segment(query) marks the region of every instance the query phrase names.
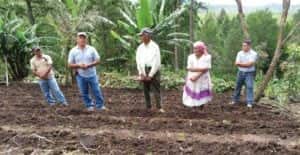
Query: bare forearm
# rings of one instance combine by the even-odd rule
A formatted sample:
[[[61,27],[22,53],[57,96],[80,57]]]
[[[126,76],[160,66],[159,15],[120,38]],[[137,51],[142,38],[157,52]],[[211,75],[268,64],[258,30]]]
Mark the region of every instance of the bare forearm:
[[[187,68],[188,71],[193,72],[200,72],[203,73],[201,72],[206,72],[209,70],[206,68]]]
[[[51,71],[52,70],[52,66],[50,66],[47,70],[42,76],[43,77],[47,77]]]
[[[32,71],[32,74],[35,76],[39,77],[40,75],[36,72],[38,71]]]
[[[52,67],[51,65],[45,73],[45,76],[49,74],[51,72],[52,68]]]
[[[244,67],[249,68],[247,67],[251,67],[255,64],[252,62],[246,63],[242,63],[238,62],[235,64],[240,67]]]
[[[89,64],[88,63],[88,67],[93,67],[99,64],[100,64],[100,60],[97,60],[93,62]]]
[[[79,64],[69,64],[69,66],[68,64],[69,68],[73,69],[77,69],[81,67]]]

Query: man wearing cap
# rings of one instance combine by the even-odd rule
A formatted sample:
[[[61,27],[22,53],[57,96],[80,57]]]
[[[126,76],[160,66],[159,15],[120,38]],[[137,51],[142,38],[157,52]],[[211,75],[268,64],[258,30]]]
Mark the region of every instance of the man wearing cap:
[[[30,61],[31,69],[34,75],[39,78],[39,84],[41,89],[44,94],[46,100],[49,105],[56,105],[54,104],[59,103],[66,106],[68,105],[64,96],[60,89],[54,76],[52,65],[52,60],[50,56],[43,54],[40,48],[36,47],[32,49],[34,56]]]
[[[238,68],[238,72],[237,77],[235,90],[233,96],[233,100],[230,104],[235,104],[239,102],[240,98],[240,93],[243,85],[245,84],[246,86],[246,93],[247,93],[246,97],[247,103],[247,107],[252,108],[254,101],[254,90],[255,70],[255,64],[257,60],[258,56],[256,52],[255,51],[251,49],[251,41],[249,40],[245,40],[242,45],[242,50],[237,54],[236,61],[235,63]]]
[[[156,102],[156,106],[159,110],[160,112],[164,112],[164,111],[161,106],[160,82],[160,75],[161,59],[159,46],[151,39],[152,32],[151,29],[147,28],[143,28],[139,35],[141,39],[142,43],[137,49],[136,56],[136,60],[139,77],[137,78],[143,83],[144,89],[144,93],[146,105],[147,109],[151,109],[151,102],[150,91],[152,88],[153,94],[154,92]]]
[[[87,34],[84,32],[79,32],[77,35],[77,46],[72,49],[71,50],[69,54],[68,63],[69,63],[69,67],[76,70],[76,78],[79,89],[86,107],[88,111],[94,111],[94,104],[96,108],[98,110],[104,110],[106,109],[104,105],[104,99],[101,90],[99,86],[98,77],[96,71],[96,67],[100,62],[100,57],[97,51],[93,46],[87,45]],[[89,88],[91,88],[92,93],[95,98],[95,105],[93,102],[90,96],[89,92]]]

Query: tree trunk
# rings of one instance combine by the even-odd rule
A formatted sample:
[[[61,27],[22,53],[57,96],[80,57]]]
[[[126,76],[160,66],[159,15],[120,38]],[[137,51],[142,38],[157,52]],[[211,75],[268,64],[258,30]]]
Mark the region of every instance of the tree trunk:
[[[175,43],[174,50],[174,65],[175,71],[178,71],[179,70],[179,66],[178,53],[178,47]],[[176,2],[176,7],[175,5],[176,9],[179,7],[180,3],[180,1],[178,0]],[[175,28],[175,32],[177,32],[177,28]],[[176,21],[175,20],[176,24],[178,20],[176,19],[175,19]]]
[[[6,82],[6,86],[10,85],[9,84],[9,78],[8,80],[9,76],[8,73],[9,75],[8,70],[8,65],[7,58],[8,57],[4,56],[5,64],[5,74]]]
[[[255,97],[255,101],[259,101],[259,100],[263,94],[263,93],[265,89],[268,85],[269,81],[270,81],[278,63],[280,58],[282,54],[282,48],[284,44],[283,38],[285,26],[286,26],[286,22],[290,5],[290,0],[283,0],[283,8],[280,23],[279,31],[277,41],[277,45],[271,63],[267,72],[263,80],[263,81],[258,89]]]
[[[68,63],[68,58],[69,52],[71,49],[72,44],[72,40],[70,39],[68,39],[67,42],[67,46],[65,48],[66,51],[64,52],[66,53],[65,58],[65,85],[73,85],[75,82],[75,78],[73,74],[73,70],[69,68]]]
[[[178,71],[179,69],[179,65],[178,60],[179,62],[178,57],[178,47],[179,46],[175,45],[174,50],[174,65],[175,71]]]
[[[191,0],[190,9],[190,13],[189,17],[190,15],[189,19],[190,17],[189,22],[190,39],[191,43],[195,42],[194,41],[194,9],[195,1],[193,0]],[[193,53],[193,44],[191,44],[190,47],[190,53]]]
[[[29,20],[32,26],[33,25],[35,24],[35,18],[34,18],[32,9],[31,0],[25,0],[26,2],[27,8],[27,12]]]
[[[236,0],[237,5],[238,9],[239,18],[240,18],[241,25],[245,39],[250,39],[250,35],[248,30],[248,26],[245,19],[245,15],[244,14],[241,0]]]

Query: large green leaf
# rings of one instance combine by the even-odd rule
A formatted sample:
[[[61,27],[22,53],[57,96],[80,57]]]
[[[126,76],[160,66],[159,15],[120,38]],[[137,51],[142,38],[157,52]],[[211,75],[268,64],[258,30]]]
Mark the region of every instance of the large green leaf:
[[[128,32],[129,34],[133,34],[137,31],[135,31],[135,27],[133,27],[128,24],[124,22],[119,20],[118,23],[121,27],[125,29],[127,33]]]
[[[135,28],[137,28],[138,27],[136,23],[134,21],[127,13],[122,10],[120,12],[123,17],[129,22],[129,24]]]
[[[65,0],[65,4],[68,9],[71,13],[73,17],[74,17],[78,16],[78,12],[77,7],[74,1],[75,0]]]
[[[4,22],[0,17],[0,30],[1,32]]]
[[[164,17],[165,1],[166,0],[161,0],[161,5],[159,15],[159,21],[161,21]]]
[[[150,0],[141,0],[139,1],[140,3],[140,7],[138,8],[137,9],[136,13],[137,21],[139,29],[141,29],[145,27],[152,27],[153,24],[152,11],[150,7]]]
[[[129,43],[124,39],[116,32],[112,30],[111,29],[111,34],[115,39],[119,40],[126,49],[130,49],[130,43]]]

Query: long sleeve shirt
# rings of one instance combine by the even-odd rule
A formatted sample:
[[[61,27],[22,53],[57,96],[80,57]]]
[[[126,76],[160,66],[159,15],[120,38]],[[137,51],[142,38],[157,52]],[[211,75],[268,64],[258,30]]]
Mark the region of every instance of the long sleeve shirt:
[[[136,57],[137,68],[138,70],[139,75],[142,75],[147,76],[145,69],[145,67],[151,67],[151,71],[150,71],[148,76],[151,77],[152,77],[160,70],[161,64],[161,59],[159,46],[153,41],[151,40],[147,45],[143,43],[137,48]]]

